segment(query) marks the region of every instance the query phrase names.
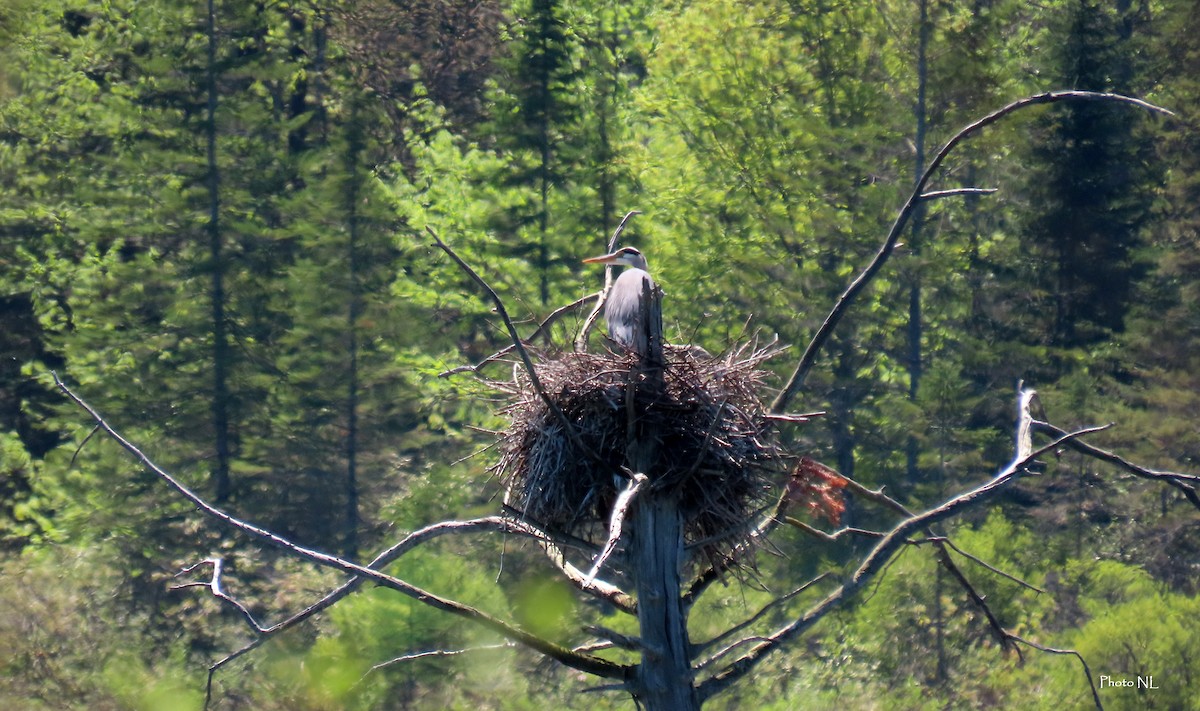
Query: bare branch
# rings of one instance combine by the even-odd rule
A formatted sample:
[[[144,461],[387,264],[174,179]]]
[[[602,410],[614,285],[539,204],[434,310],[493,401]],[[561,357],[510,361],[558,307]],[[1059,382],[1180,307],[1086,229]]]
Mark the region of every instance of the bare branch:
[[[184,568],[177,576],[194,571],[201,566],[211,564],[213,569],[209,582],[192,582],[171,586],[170,590],[178,590],[199,587],[207,587],[213,596],[223,601],[234,608],[255,631],[261,634],[266,631],[243,604],[225,592],[222,587],[221,578],[223,567],[223,559],[216,557],[206,559],[200,562]]]
[[[841,475],[846,482],[845,489],[866,500],[879,504],[904,516],[910,516],[915,515],[908,508],[885,493],[882,488],[875,490],[871,489],[851,478]]]
[[[1032,591],[1046,595],[1046,591],[1018,577],[999,569],[976,556],[965,551],[952,542],[949,538],[942,536],[926,539],[930,542],[948,547],[959,555],[992,572]]]
[[[921,194],[919,198],[923,201],[930,201],[950,197],[968,195],[989,195],[998,192],[998,189],[992,188],[958,188],[936,191],[932,191]]]
[[[1016,441],[1016,451],[1018,457],[1027,456],[1032,449],[1032,426],[1033,418],[1031,414],[1031,406],[1037,394],[1036,390],[1024,388],[1023,383],[1018,385],[1019,396],[1018,401],[1018,409]]]
[[[597,625],[589,625],[584,628],[584,631],[595,636],[609,640],[614,645],[624,649],[636,651],[641,651],[645,648],[642,642],[639,638],[620,633],[603,626]]]
[[[946,158],[958,144],[1008,115],[1029,106],[1067,101],[1098,101],[1128,104],[1173,117],[1172,112],[1144,101],[1116,94],[1080,91],[1054,91],[1027,97],[1014,102],[964,127],[940,149],[916,183],[910,196],[900,211],[883,243],[872,260],[839,297],[833,308],[814,335],[789,380],[771,405],[771,412],[783,412],[803,384],[820,351],[854,300],[876,276],[892,253],[899,238],[916,208],[924,199],[926,186]]]
[[[799,423],[806,423],[815,418],[822,417],[828,414],[824,411],[814,411],[814,412],[799,414],[777,413],[768,413],[763,415],[764,419],[772,421]]]
[[[548,541],[543,541],[542,546],[547,556],[551,561],[575,587],[582,591],[608,602],[621,611],[633,615],[637,614],[635,601],[631,596],[613,584],[591,578],[567,560],[562,550],[556,545]]]
[[[572,584],[579,590],[611,604],[617,609],[627,614],[636,615],[636,603],[631,596],[613,584],[600,580],[586,581],[587,575],[568,560],[563,548],[572,547],[587,551],[591,554],[598,554],[597,546],[559,531],[552,534],[544,529],[534,525],[523,511],[505,503],[504,510],[517,519],[528,524],[531,528],[543,532],[543,537],[538,541],[547,557]]]
[[[820,530],[793,517],[787,515],[785,522],[809,535],[826,542],[835,542],[844,535],[855,535],[870,538],[883,538],[886,534],[876,531],[852,527],[844,527],[831,533]]]
[[[284,550],[293,556],[326,567],[369,579],[380,585],[394,590],[432,607],[473,621],[573,668],[602,677],[624,679],[630,668],[596,657],[580,654],[465,604],[437,595],[382,572],[324,553],[301,546],[275,533],[239,519],[213,506],[158,466],[114,429],[89,405],[68,388],[55,374],[56,384],[70,399],[87,412],[104,431],[149,470],[207,515],[252,537]]]
[[[100,432],[100,428],[98,425],[93,427],[89,433],[80,443],[73,453],[71,458],[68,464],[68,468],[73,468],[78,456],[84,447],[99,430]]]
[[[395,664],[427,658],[445,658],[457,656],[473,652],[513,648],[517,645],[512,642],[493,644],[453,650],[431,650],[403,655],[374,665],[368,670],[368,674]]]
[[[575,428],[556,403],[544,390],[530,355],[521,340],[502,300],[494,289],[446,243],[442,241],[435,231],[427,225],[426,229],[435,241],[436,245],[446,253],[478,285],[486,291],[505,327],[535,391],[553,414],[578,451],[600,463],[605,461],[583,442]]]
[[[972,603],[983,613],[991,630],[1002,648],[1007,650],[1011,644],[1007,632],[986,601],[978,592],[958,567],[949,562],[947,548],[939,546],[938,555],[940,561],[967,594]]]
[[[1100,698],[1099,693],[1090,668],[1083,656],[1078,651],[1071,649],[1064,649],[1048,647],[1025,639],[1019,635],[1008,633],[1008,637],[1015,642],[1026,645],[1032,648],[1049,654],[1074,656],[1080,662],[1089,684],[1095,706],[1098,711],[1103,711],[1103,704]]]
[[[1138,465],[1116,454],[1092,445],[1074,440],[1065,441],[1065,446],[1087,455],[1115,465],[1138,477],[1151,480],[1163,481],[1181,491],[1194,506],[1200,509],[1200,495],[1197,491],[1197,486],[1200,482],[1200,476],[1152,469]],[[1058,438],[1063,437],[1064,431],[1044,421],[1034,420],[1031,426],[1038,432]]]
[[[1106,429],[1106,426],[1085,429],[1070,433],[1041,448],[1036,449],[1026,457],[1016,458],[989,481],[969,491],[952,498],[932,509],[905,519],[890,531],[875,547],[849,579],[798,619],[780,629],[719,672],[701,683],[697,689],[701,699],[707,699],[723,690],[746,674],[770,653],[791,639],[806,631],[827,614],[843,604],[864,585],[882,570],[914,533],[957,515],[966,509],[994,498],[999,492],[1023,473],[1039,456],[1079,437]]]
[[[628,483],[618,496],[614,504],[610,517],[608,539],[601,552],[597,557],[591,569],[584,580],[584,585],[588,586],[592,584],[603,565],[616,549],[621,536],[625,517],[636,495],[644,484],[648,481],[648,477],[643,473],[637,472],[631,478]]]
[[[438,523],[411,533],[402,540],[378,555],[366,566],[373,569],[382,569],[418,545],[441,535],[491,530],[529,535],[539,540],[545,540],[546,533],[525,522],[499,516],[494,516],[466,521],[451,521]],[[209,666],[209,692],[216,671],[260,646],[276,635],[299,624],[326,609],[361,587],[365,579],[356,575],[304,609],[269,627],[259,629],[259,636]]]

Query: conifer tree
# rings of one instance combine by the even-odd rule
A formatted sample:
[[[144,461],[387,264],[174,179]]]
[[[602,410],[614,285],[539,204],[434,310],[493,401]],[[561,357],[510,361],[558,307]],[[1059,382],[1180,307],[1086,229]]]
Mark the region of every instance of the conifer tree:
[[[1030,173],[1030,203],[1035,213],[1021,239],[1028,254],[1041,262],[1034,265],[1031,277],[1042,296],[1037,302],[1045,342],[1063,349],[1089,345],[1123,328],[1135,281],[1146,271],[1138,251],[1159,177],[1151,159],[1152,144],[1129,114],[1100,104],[1076,103],[1054,112],[1042,123],[1032,155],[1038,167]],[[1056,44],[1053,62],[1057,86],[1136,95],[1146,82],[1140,78],[1139,51],[1149,19],[1128,1],[1114,5],[1086,0],[1068,2],[1062,41]]]

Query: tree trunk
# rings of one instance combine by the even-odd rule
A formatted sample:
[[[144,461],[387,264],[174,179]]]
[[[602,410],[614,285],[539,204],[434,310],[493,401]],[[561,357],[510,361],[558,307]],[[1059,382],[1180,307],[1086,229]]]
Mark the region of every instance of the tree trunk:
[[[634,697],[650,711],[697,711],[701,708],[693,683],[687,627],[687,614],[681,599],[681,569],[683,554],[683,522],[677,500],[667,492],[655,491],[651,485],[639,499],[632,514],[634,518],[629,553],[635,574],[640,635],[644,648],[637,672]]]
[[[646,417],[645,404],[654,402],[662,395],[664,364],[661,313],[661,290],[646,288],[641,301],[641,322],[647,329],[647,348],[638,366],[631,374],[630,392],[637,395],[627,400],[629,431],[626,454],[627,466],[633,471],[645,474],[649,480],[630,512],[632,523],[628,552],[635,580],[642,655],[633,684],[633,696],[650,711],[699,711],[700,703],[694,685],[687,625],[687,612],[681,593],[681,573],[684,560],[684,527],[683,516],[674,492],[656,487],[660,437],[652,418]]]
[[[207,226],[211,275],[210,304],[212,326],[213,388],[211,409],[213,421],[215,444],[215,464],[212,474],[215,504],[227,502],[231,494],[230,462],[231,456],[229,411],[230,401],[228,381],[231,356],[227,329],[225,307],[224,263],[220,226],[220,182],[217,158],[217,133],[216,120],[217,98],[216,73],[216,36],[214,0],[207,2],[207,32],[208,36],[206,137],[207,151],[207,177],[210,215]]]
[[[348,560],[356,560],[359,552],[358,530],[360,522],[358,473],[359,403],[359,353],[358,324],[362,308],[359,244],[359,232],[360,218],[358,208],[362,191],[362,182],[360,178],[363,137],[357,97],[350,100],[347,142],[346,167],[348,179],[345,189],[346,209],[348,281],[349,290],[346,329],[348,366],[346,399],[345,403],[347,423],[345,444],[346,474],[344,485],[345,499],[343,553]]]
[[[909,374],[909,397],[913,402],[917,400],[922,369],[922,313],[921,238],[925,220],[924,204],[919,202],[912,216],[910,249],[918,261],[909,286],[908,358]],[[918,85],[917,100],[914,111],[916,121],[915,134],[915,150],[914,181],[919,180],[925,169],[925,145],[927,126],[927,111],[926,102],[928,71],[927,51],[931,32],[927,0],[919,0],[919,38],[917,63]],[[920,480],[918,463],[919,459],[919,445],[917,439],[910,435],[906,444],[906,475],[908,486],[912,487]]]

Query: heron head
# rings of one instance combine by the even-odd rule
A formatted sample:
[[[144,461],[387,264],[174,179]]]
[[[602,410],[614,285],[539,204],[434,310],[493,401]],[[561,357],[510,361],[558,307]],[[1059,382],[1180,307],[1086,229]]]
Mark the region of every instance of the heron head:
[[[647,264],[646,259],[640,251],[632,247],[623,247],[611,253],[600,256],[584,259],[582,262],[609,265],[622,265],[647,270]]]

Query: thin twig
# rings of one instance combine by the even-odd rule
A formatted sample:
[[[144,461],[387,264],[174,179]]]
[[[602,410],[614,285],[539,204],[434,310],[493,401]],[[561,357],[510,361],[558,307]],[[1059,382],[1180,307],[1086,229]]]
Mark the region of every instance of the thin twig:
[[[548,332],[550,327],[563,316],[573,311],[589,301],[599,298],[602,292],[595,292],[578,299],[571,303],[560,307],[547,316],[538,326],[524,341],[530,343]],[[444,378],[453,375],[465,372],[477,373],[484,367],[507,356],[515,350],[515,346],[510,344],[504,348],[484,358],[476,364],[459,366],[440,373],[438,377]]]
[[[1016,634],[1008,633],[1008,637],[1015,642],[1026,645],[1032,648],[1049,654],[1073,656],[1080,662],[1088,682],[1097,711],[1103,711],[1103,705],[1090,667],[1082,655],[1077,650],[1048,647],[1026,639]]]
[[[68,469],[73,468],[77,458],[83,448],[100,429],[101,429],[99,425],[95,425],[89,433],[80,443],[73,453],[68,465]]]
[[[828,414],[824,411],[815,411],[813,412],[800,414],[778,413],[767,413],[762,416],[765,420],[795,423],[806,423],[815,418],[822,417]]]
[[[987,195],[996,193],[999,190],[995,188],[956,188],[943,190],[926,192],[920,195],[921,201],[928,201],[950,197],[968,195]]]
[[[926,541],[947,546],[956,553],[991,572],[1039,594],[1047,594],[1046,591],[1016,576],[1006,572],[990,564],[978,557],[963,550],[947,537],[939,535]]]
[[[785,522],[807,534],[826,542],[835,542],[844,535],[855,535],[867,538],[883,538],[886,534],[882,532],[852,527],[844,527],[831,533],[820,530],[791,516],[785,516]]]
[[[368,674],[395,664],[429,658],[445,658],[463,655],[474,652],[513,648],[517,645],[512,642],[501,643],[451,650],[432,650],[407,654],[373,665],[363,677],[365,679]]]

